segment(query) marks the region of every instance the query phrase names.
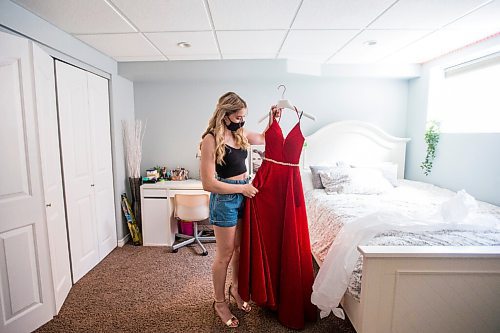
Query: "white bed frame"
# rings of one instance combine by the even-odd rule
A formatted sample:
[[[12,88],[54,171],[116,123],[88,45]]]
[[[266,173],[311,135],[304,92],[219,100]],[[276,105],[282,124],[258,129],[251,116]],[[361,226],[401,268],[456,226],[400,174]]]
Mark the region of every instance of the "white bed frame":
[[[500,328],[500,247],[442,247],[420,246],[416,247],[402,246],[359,246],[358,249],[363,256],[363,270],[360,302],[347,293],[343,296],[342,305],[347,315],[358,333],[381,332],[498,332]],[[343,121],[329,124],[306,138],[307,145],[303,153],[304,168],[313,165],[328,165],[340,160],[353,164],[358,163],[369,164],[381,162],[392,162],[398,164],[398,177],[403,179],[407,138],[398,138],[390,135],[374,125],[357,121]],[[315,257],[320,267],[321,262]]]

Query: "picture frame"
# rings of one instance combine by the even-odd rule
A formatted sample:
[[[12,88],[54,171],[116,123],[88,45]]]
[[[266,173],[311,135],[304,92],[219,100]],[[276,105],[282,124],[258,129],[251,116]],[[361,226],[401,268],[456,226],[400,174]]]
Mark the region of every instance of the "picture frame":
[[[255,174],[259,168],[262,164],[263,160],[263,158],[265,155],[265,145],[251,145],[247,160],[248,162],[247,161],[248,172],[251,178],[252,178],[256,175]]]

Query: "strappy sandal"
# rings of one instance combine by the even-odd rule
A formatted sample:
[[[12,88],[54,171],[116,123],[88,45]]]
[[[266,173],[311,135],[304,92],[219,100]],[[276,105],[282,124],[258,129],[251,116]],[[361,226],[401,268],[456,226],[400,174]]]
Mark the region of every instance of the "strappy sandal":
[[[214,300],[213,303],[214,314],[218,314],[216,315],[219,316],[226,326],[230,328],[236,328],[239,326],[239,322],[237,318],[234,315],[230,316],[232,317],[225,322],[224,322],[222,318],[217,311],[215,307],[216,303],[225,303],[225,300],[221,301],[218,301]]]
[[[230,302],[232,296],[235,300],[239,309],[240,309],[246,313],[248,313],[250,312],[252,308],[248,302],[244,301],[241,307],[239,306],[237,301],[235,297],[234,296],[231,291],[232,285],[230,285],[228,289],[228,298]]]

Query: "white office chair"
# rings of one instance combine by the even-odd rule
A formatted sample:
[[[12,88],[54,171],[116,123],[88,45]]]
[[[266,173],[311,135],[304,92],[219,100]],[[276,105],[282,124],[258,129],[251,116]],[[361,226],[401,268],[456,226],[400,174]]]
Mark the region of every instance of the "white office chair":
[[[190,236],[179,233],[175,235],[186,240],[172,246],[172,252],[176,253],[178,249],[192,243],[197,242],[203,251],[202,255],[204,256],[208,255],[208,252],[201,242],[203,241],[210,242],[216,241],[214,236],[201,236],[202,232],[198,230],[198,224],[207,221],[209,217],[209,196],[205,194],[196,195],[188,194],[176,194],[174,198],[175,205],[174,216],[179,220],[188,221],[192,221],[194,231],[193,236]]]

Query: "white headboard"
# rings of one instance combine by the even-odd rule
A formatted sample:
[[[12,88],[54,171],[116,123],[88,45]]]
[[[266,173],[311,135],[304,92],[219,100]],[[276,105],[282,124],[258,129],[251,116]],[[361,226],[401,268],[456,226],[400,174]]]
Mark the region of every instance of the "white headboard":
[[[318,130],[311,135],[306,137],[306,146],[303,152],[303,158],[304,168],[308,168],[312,165],[332,165],[339,161],[343,161],[353,164],[373,164],[381,162],[392,162],[398,164],[398,178],[404,178],[405,157],[406,143],[411,139],[405,138],[399,138],[390,135],[381,129],[369,123],[358,121],[340,121],[329,124]]]

